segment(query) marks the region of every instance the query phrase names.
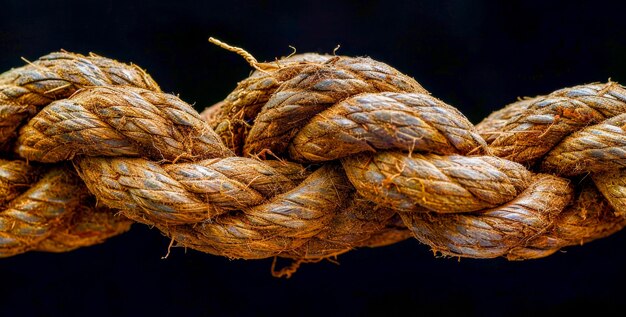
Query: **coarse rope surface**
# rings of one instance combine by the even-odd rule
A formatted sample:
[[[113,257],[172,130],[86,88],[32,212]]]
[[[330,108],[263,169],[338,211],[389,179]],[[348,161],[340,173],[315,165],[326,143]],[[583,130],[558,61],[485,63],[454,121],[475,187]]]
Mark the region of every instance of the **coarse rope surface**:
[[[313,262],[359,248],[392,244],[413,236],[439,253],[453,257],[528,259],[546,256],[566,246],[580,244],[612,234],[626,226],[626,89],[614,82],[583,85],[512,103],[474,126],[457,109],[430,95],[418,82],[387,65],[367,58],[311,54],[295,55],[268,63],[259,63],[249,53],[214,40],[216,44],[243,55],[256,71],[223,100],[200,114],[176,96],[164,93],[143,69],[91,54],[87,56],[65,52],[53,53],[0,76],[0,256],[9,256],[31,250],[61,252],[96,243],[128,230],[132,221],[154,226],[171,238],[173,244],[231,258],[255,259],[279,256],[294,259],[295,266],[277,273],[288,275],[302,262]]]

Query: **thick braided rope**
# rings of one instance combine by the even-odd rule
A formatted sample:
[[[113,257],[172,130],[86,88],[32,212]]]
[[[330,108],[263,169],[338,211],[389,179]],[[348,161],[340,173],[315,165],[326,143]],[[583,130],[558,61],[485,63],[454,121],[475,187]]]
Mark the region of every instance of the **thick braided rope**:
[[[81,88],[102,85],[130,85],[160,91],[158,85],[139,67],[126,65],[94,54],[87,56],[65,52],[57,52],[45,56],[25,66],[0,74],[0,211],[0,256],[8,256],[31,250],[62,252],[104,241],[108,237],[121,233],[129,229],[131,222],[121,217],[116,217],[114,212],[104,206],[95,207],[94,200],[69,166],[59,167],[30,164],[14,155],[11,150],[18,126],[54,100],[68,97]]]
[[[313,261],[343,253],[356,247],[388,245],[412,236],[445,255],[482,258],[504,256],[512,260],[544,257],[566,246],[579,244],[612,234],[626,225],[626,173],[621,169],[624,164],[626,89],[615,83],[586,85],[560,90],[546,96],[518,101],[493,114],[475,127],[457,110],[432,96],[413,79],[380,62],[365,58],[303,54],[263,64],[248,58],[257,71],[239,84],[225,100],[199,114],[176,96],[163,93],[143,70],[96,56],[86,57],[65,52],[51,54],[33,63],[0,75],[0,124],[3,147],[0,169],[0,191],[5,192],[0,213],[0,256],[32,250],[62,251],[97,242],[128,229],[128,219],[158,227],[178,245],[233,258],[289,257],[301,261]],[[76,174],[67,166],[52,163],[71,161]]]

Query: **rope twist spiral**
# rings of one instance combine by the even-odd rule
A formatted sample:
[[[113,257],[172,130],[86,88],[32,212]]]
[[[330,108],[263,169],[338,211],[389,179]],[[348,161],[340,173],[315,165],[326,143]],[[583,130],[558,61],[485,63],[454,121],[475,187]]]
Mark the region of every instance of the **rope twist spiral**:
[[[430,95],[417,81],[387,65],[367,58],[311,54],[296,55],[261,64],[248,53],[215,40],[216,44],[241,54],[256,70],[225,99],[200,114],[178,97],[163,92],[143,69],[92,54],[87,56],[66,52],[53,53],[0,75],[0,256],[10,256],[32,250],[62,252],[97,243],[128,230],[133,221],[157,227],[177,245],[231,258],[253,259],[280,257],[295,259],[295,265],[276,274],[289,276],[299,263],[326,259],[359,247],[375,247],[395,243],[412,236],[445,256],[521,260],[547,256],[566,246],[580,244],[612,234],[626,225],[626,89],[615,82],[591,84],[562,89],[547,95],[519,100],[488,116],[476,127],[455,108]]]

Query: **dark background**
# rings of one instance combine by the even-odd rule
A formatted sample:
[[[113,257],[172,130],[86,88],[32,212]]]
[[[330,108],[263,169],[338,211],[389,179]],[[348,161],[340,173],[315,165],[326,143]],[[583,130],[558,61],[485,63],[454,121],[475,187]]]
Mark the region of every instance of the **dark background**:
[[[290,54],[292,44],[299,51],[329,53],[340,43],[339,55],[368,55],[413,76],[437,97],[459,108],[476,124],[484,116],[521,96],[542,94],[567,86],[609,79],[626,82],[626,27],[623,8],[605,1],[549,3],[530,1],[424,1],[415,3],[399,1],[308,2],[182,1],[131,2],[41,1],[0,1],[0,71],[23,65],[20,56],[32,60],[51,51],[62,49],[83,53],[92,52],[145,67],[166,92],[172,92],[201,109],[223,98],[251,70],[242,58],[207,43],[209,35],[247,49],[261,61]],[[588,311],[599,315],[623,307],[626,272],[626,231],[581,247],[573,247],[545,259],[521,262],[435,258],[428,248],[412,240],[383,248],[358,250],[339,257],[340,266],[327,262],[305,265],[289,281],[270,276],[271,260],[232,261],[219,257],[176,248],[167,260],[163,260],[169,241],[157,231],[137,224],[130,232],[100,245],[64,254],[31,253],[0,260],[0,316],[78,316],[305,315],[394,315],[404,311],[414,315],[530,315]]]

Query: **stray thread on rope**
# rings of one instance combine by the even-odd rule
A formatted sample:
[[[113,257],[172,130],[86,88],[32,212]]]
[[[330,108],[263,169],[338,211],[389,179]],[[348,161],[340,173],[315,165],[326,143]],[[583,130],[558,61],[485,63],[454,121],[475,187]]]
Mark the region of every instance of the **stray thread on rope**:
[[[333,52],[332,52],[334,56],[336,56],[336,52],[340,49],[341,45],[339,43],[333,50]]]
[[[267,69],[275,68],[277,67],[266,63],[261,63],[251,54],[245,50],[239,47],[232,46],[217,39],[212,37],[209,37],[208,41],[213,44],[219,47],[235,53],[243,57],[248,63],[251,66],[257,70],[265,73]]]

